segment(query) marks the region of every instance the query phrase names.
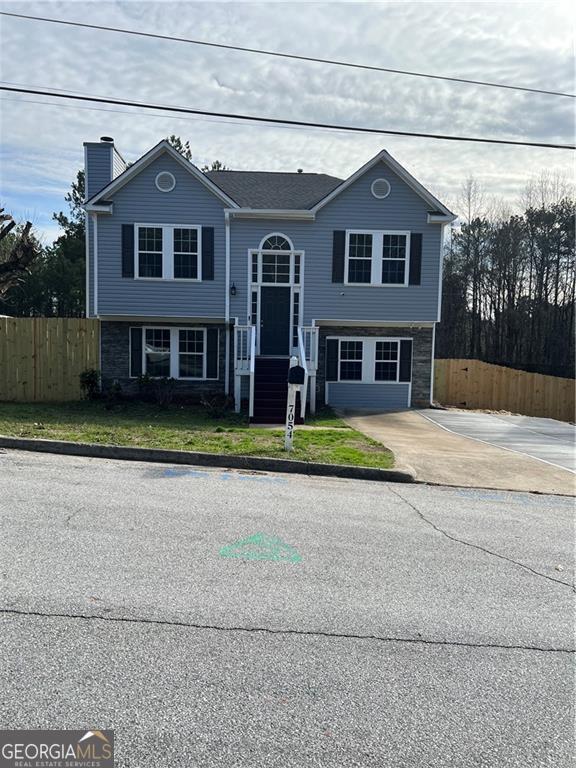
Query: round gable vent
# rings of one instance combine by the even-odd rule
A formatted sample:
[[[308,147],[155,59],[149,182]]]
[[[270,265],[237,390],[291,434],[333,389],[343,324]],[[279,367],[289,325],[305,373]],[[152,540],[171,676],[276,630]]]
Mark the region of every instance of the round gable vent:
[[[156,187],[163,192],[168,192],[172,191],[175,187],[176,183],[175,179],[172,173],[164,171],[158,173],[155,180]]]
[[[389,183],[385,178],[380,178],[373,181],[371,188],[372,195],[376,198],[381,199],[386,198],[390,194],[391,188]]]

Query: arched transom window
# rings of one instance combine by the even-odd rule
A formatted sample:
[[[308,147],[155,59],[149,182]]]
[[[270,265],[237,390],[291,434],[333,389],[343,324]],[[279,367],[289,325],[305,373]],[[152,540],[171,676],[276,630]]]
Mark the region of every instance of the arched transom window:
[[[292,244],[288,238],[281,234],[277,233],[272,233],[263,239],[260,248],[261,250],[272,251],[289,251],[293,250]]]

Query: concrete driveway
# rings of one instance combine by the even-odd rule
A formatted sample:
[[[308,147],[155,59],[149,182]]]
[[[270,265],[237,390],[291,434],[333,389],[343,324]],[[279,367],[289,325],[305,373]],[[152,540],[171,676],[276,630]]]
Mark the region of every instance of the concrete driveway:
[[[573,755],[573,517],[571,500],[563,497],[239,472],[0,451],[0,691],[0,728],[114,728],[117,768],[464,768],[570,768]],[[229,557],[229,547],[259,534],[280,539],[299,559],[275,559],[272,548],[247,548],[247,557]]]
[[[405,411],[381,413],[349,412],[343,416],[352,427],[385,444],[394,452],[398,465],[413,469],[419,481],[467,487],[493,488],[548,493],[575,494],[576,486],[573,468],[574,456],[574,427],[551,420],[517,416],[504,416],[455,410],[441,411],[428,409],[423,411]]]
[[[558,468],[574,472],[576,468],[576,454],[575,450],[576,430],[572,425],[552,419],[515,415],[493,414],[452,409],[448,410],[438,410],[428,409],[420,413],[445,429],[458,434],[540,460]]]

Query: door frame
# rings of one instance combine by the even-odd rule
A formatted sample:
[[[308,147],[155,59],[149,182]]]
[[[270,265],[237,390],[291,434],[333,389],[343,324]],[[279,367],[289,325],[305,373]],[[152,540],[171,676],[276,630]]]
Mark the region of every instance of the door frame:
[[[247,314],[248,322],[256,327],[256,354],[260,356],[261,287],[267,287],[290,288],[290,320],[288,332],[289,336],[289,354],[281,357],[286,357],[295,353],[298,345],[294,343],[294,320],[301,326],[303,321],[304,298],[304,265],[305,251],[296,249],[286,250],[271,250],[251,247],[248,251],[247,272]],[[275,254],[290,255],[290,265],[289,282],[275,283],[262,281],[262,257],[263,255]],[[295,257],[299,257],[299,280],[295,281]],[[257,257],[256,281],[253,281],[253,257]],[[298,309],[297,318],[295,314],[295,295],[298,295]],[[281,235],[290,241],[288,237]]]
[[[292,354],[293,348],[291,337],[293,333],[294,308],[293,303],[293,288],[288,285],[274,284],[268,285],[264,284],[259,286],[258,290],[259,298],[259,321],[257,337],[257,350],[258,354],[268,357],[286,357]],[[260,323],[263,318],[263,309],[266,304],[262,302],[263,292],[268,289],[268,297],[273,296],[276,291],[284,291],[287,296],[287,318],[284,314],[284,319],[287,319],[287,327],[288,339],[284,336],[284,330],[276,337],[277,344],[284,344],[285,352],[268,353],[262,350],[262,341],[263,331]],[[277,299],[271,298],[272,305]],[[284,337],[284,342],[280,342],[283,335]]]

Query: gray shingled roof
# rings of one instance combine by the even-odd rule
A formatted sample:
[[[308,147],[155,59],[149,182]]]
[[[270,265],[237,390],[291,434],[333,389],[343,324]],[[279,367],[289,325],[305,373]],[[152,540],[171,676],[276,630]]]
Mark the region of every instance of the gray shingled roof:
[[[235,171],[210,171],[205,174],[222,190],[240,206],[261,209],[309,209],[342,183],[341,179],[324,174],[305,173]]]

